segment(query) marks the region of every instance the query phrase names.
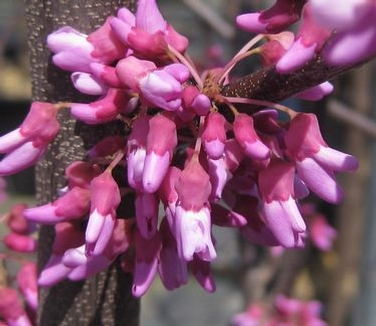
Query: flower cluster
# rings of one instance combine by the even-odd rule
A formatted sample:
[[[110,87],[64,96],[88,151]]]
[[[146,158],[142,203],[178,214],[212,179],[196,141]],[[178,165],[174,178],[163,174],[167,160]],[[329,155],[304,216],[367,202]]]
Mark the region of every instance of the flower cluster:
[[[300,25],[296,36],[282,46],[284,54],[279,59],[276,66],[279,72],[288,72],[297,69],[318,54],[322,55],[325,61],[332,65],[343,65],[352,64],[371,57],[376,54],[375,42],[376,38],[376,30],[372,21],[376,16],[376,3],[371,0],[351,0],[329,2],[321,0],[277,0],[272,7],[261,12],[244,14],[237,17],[238,26],[247,31],[255,33],[261,33],[274,34],[282,32],[289,26],[297,21],[302,17],[302,21]]]
[[[257,101],[258,110],[251,106],[256,103],[250,99],[223,96],[221,89],[229,83],[229,72],[238,61],[252,54],[260,54],[265,65],[276,64],[284,72],[293,68],[289,59],[293,53],[296,66],[324,48],[324,43],[333,38],[333,44],[341,35],[339,30],[315,24],[319,1],[278,1],[272,9],[255,16],[240,16],[237,23],[245,29],[265,33],[254,37],[225,67],[199,72],[187,55],[188,40],[177,32],[162,17],[155,0],[139,0],[135,15],[125,8],[120,9],[115,16],[109,17],[101,27],[87,36],[70,27],[63,27],[48,36],[47,44],[53,53],[54,65],[71,73],[72,83],[80,93],[96,96],[91,103],[33,103],[30,113],[20,128],[0,138],[0,152],[8,154],[0,163],[0,175],[7,175],[33,163],[40,157],[59,130],[58,111],[68,106],[73,117],[88,124],[98,125],[117,120],[124,122],[124,135],[109,135],[88,151],[88,161],[73,162],[66,169],[67,185],[54,202],[25,210],[24,214],[29,221],[55,225],[56,235],[51,257],[38,279],[40,285],[50,286],[63,279],[79,280],[88,277],[110,265],[116,258],[120,259],[124,270],[134,274],[133,295],[142,297],[158,272],[166,289],[173,289],[187,283],[189,270],[206,290],[212,291],[216,288],[209,266],[217,256],[212,225],[237,228],[249,240],[257,244],[290,248],[303,247],[308,229],[297,202],[311,192],[331,203],[337,203],[344,197],[334,173],[357,170],[356,158],[331,148],[322,138],[316,116],[310,113],[299,113],[279,104]],[[295,95],[302,98],[319,99],[331,92],[332,86],[327,82]],[[287,32],[275,34],[300,17],[302,11],[303,24],[296,39]],[[132,216],[121,215],[119,207],[125,204],[131,207]],[[115,168],[124,174],[122,181],[115,178]],[[281,117],[282,110],[289,118]]]
[[[10,212],[2,216],[0,221],[7,227],[8,233],[3,237],[3,242],[8,250],[0,255],[0,262],[2,266],[2,281],[8,280],[4,282],[0,282],[0,315],[0,325],[4,321],[8,325],[17,325],[30,326],[34,324],[38,302],[37,279],[37,268],[36,263],[27,256],[36,251],[36,240],[33,235],[36,230],[34,223],[26,220],[23,214],[27,206],[24,204],[17,204],[11,208]],[[18,267],[17,273],[10,271],[15,269],[16,264],[13,263],[17,263]],[[12,279],[15,279],[17,285],[13,284]],[[11,260],[13,264],[6,265]]]
[[[246,311],[234,315],[232,321],[232,325],[237,326],[278,326],[282,325],[287,326],[309,326],[313,325],[318,326],[325,326],[328,324],[320,318],[322,308],[320,303],[317,301],[304,301],[287,297],[281,294],[275,298],[274,307],[268,307],[262,304],[258,303],[251,304]]]

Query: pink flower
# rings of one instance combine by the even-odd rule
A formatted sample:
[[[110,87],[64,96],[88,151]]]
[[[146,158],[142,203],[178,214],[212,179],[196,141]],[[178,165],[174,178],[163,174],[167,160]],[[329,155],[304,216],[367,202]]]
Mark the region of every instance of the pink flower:
[[[6,322],[10,326],[33,326],[27,315],[23,307],[20,299],[18,295],[17,291],[11,288],[2,286],[0,289],[0,298],[1,296],[0,305],[0,315]]]
[[[129,100],[128,95],[123,90],[119,89],[115,89],[111,88],[104,96],[96,101],[92,102],[88,104],[78,103],[71,105],[71,114],[76,118],[88,124],[98,124],[108,122],[114,120],[125,108]]]
[[[76,186],[75,186],[55,201],[41,206],[26,209],[24,212],[25,217],[29,220],[44,224],[52,224],[82,218],[90,209],[90,190]]]
[[[49,35],[47,39],[47,44],[51,51],[55,53],[53,57],[54,64],[62,69],[69,71],[91,72],[90,64],[94,62],[108,64],[120,58],[125,54],[126,48],[123,43],[118,40],[115,36],[110,25],[110,17],[102,26],[89,35],[82,34],[70,26],[63,27]]]
[[[162,57],[166,55],[169,45],[183,54],[188,45],[188,40],[183,36],[176,32],[163,18],[159,10],[155,0],[140,0],[138,3],[135,19],[129,11],[124,8],[119,11],[117,18],[111,18],[111,25],[114,32],[121,41],[132,49],[135,53],[144,57],[154,58],[158,57]]]
[[[243,14],[237,17],[236,21],[237,25],[248,32],[257,33],[278,33],[282,31],[300,18],[301,11],[303,6],[306,1],[304,0],[277,0],[275,4],[269,9],[256,13]]]
[[[335,31],[332,35],[328,43],[324,48],[322,52],[325,61],[332,65],[345,65],[355,63],[372,56],[376,53],[376,48],[375,44],[376,38],[376,30],[373,23],[376,16],[376,5],[374,1],[364,0],[349,0],[338,2],[334,2],[332,6],[328,6],[328,2],[321,0],[309,0],[313,19],[319,24]]]
[[[9,229],[16,233],[25,235],[29,234],[33,231],[35,227],[33,223],[30,222],[25,218],[24,213],[26,208],[27,210],[27,205],[25,204],[15,204],[11,209],[9,213],[5,216],[7,227],[8,225]]]
[[[31,237],[31,236],[19,234],[14,232],[9,232],[4,238],[4,244],[10,249],[19,252],[24,253],[35,252],[37,249],[37,240]]]
[[[216,258],[216,252],[211,237],[211,229],[210,210],[208,206],[208,199],[211,192],[211,186],[209,181],[209,177],[198,161],[197,157],[193,156],[184,169],[181,174],[175,185],[178,196],[178,203],[175,211],[176,227],[175,234],[178,244],[179,250],[179,254],[187,260],[192,260],[195,253],[202,259],[210,262]]]
[[[261,141],[256,132],[254,128],[253,118],[244,113],[240,113],[235,116],[235,120],[233,124],[233,129],[235,138],[239,144],[243,149],[246,155],[254,159],[259,160],[264,160],[268,159],[270,155],[270,151],[268,147]]]
[[[219,159],[223,155],[225,146],[226,136],[226,127],[225,129],[226,120],[223,115],[217,112],[212,112],[207,115],[205,121],[204,128],[203,132],[201,136],[205,150],[208,156],[213,159]]]
[[[278,72],[285,73],[291,72],[303,66],[307,62],[309,61],[320,51],[331,34],[332,30],[316,22],[312,17],[310,3],[308,2],[305,6],[303,12],[303,19],[295,40],[291,46],[275,65]]]
[[[136,231],[135,234],[135,240],[136,256],[134,272],[132,292],[134,296],[139,297],[145,294],[145,293],[150,286],[157,272],[158,266],[158,257],[161,247],[161,242],[160,238],[159,233],[155,233],[151,239],[147,240],[142,237],[140,233]]]
[[[162,243],[162,247],[160,253],[159,274],[164,285],[168,290],[172,290],[181,286],[188,282],[188,266],[186,261],[179,256],[177,248],[177,243],[175,238],[166,219],[163,219],[161,223],[159,231],[161,236]]]
[[[142,181],[144,191],[150,193],[156,192],[166,174],[173,157],[173,152],[178,142],[177,137],[176,126],[174,122],[163,114],[160,114],[153,117],[149,120],[149,128],[146,145],[146,155],[144,165]]]
[[[41,158],[50,142],[54,139],[58,132],[60,127],[56,117],[58,110],[54,104],[43,102],[33,102],[29,112],[24,121],[19,128],[0,137],[0,153],[5,153],[7,154],[0,163],[0,175],[4,176],[18,172],[32,165]]]
[[[149,131],[149,122],[151,117],[147,115],[142,115],[137,118],[133,121],[132,130],[128,138],[127,143],[127,178],[129,186],[136,190],[143,191],[143,174],[145,162],[146,154],[147,138]]]
[[[111,238],[115,225],[116,213],[116,209],[120,202],[121,198],[118,186],[112,177],[111,172],[106,170],[100,175],[92,180],[91,185],[91,198],[90,196],[91,203],[90,214],[85,235],[86,245],[86,250],[88,255],[97,255],[101,254],[107,245],[110,238]]]
[[[334,203],[338,203],[343,198],[343,194],[342,190],[334,178],[334,172],[339,171],[355,171],[358,166],[358,162],[353,156],[340,152],[329,147],[322,138],[316,116],[312,114],[298,114],[291,122],[290,126],[285,135],[285,141],[288,155],[295,163],[298,176],[308,187],[311,190],[320,197],[329,202]]]
[[[262,215],[266,225],[271,230],[282,246],[289,248],[294,247],[301,247],[305,236],[306,226],[297,206],[294,195],[294,169],[293,165],[282,161],[274,161],[264,170],[260,171],[258,179],[259,188],[262,199],[260,203]]]
[[[148,106],[154,106],[162,108],[169,111],[175,111],[180,107],[183,89],[181,84],[188,80],[189,76],[189,70],[183,65],[178,63],[168,65],[158,70],[152,61],[140,60],[132,56],[129,56],[118,63],[116,67],[116,71],[119,78],[122,82],[133,90],[139,93],[143,102]]]
[[[38,306],[38,300],[37,277],[37,268],[36,263],[32,262],[28,262],[23,264],[17,275],[17,282],[20,289],[21,290],[28,305],[33,311],[36,311]]]
[[[139,192],[136,194],[135,205],[135,212],[137,224],[140,233],[143,238],[148,239],[152,238],[157,231],[158,218],[159,208],[159,201],[157,197],[154,193],[145,193]]]
[[[333,242],[337,235],[337,231],[330,225],[325,217],[321,214],[314,214],[309,220],[309,226],[308,224],[310,238],[315,246],[319,249],[324,251],[328,251],[332,248]]]

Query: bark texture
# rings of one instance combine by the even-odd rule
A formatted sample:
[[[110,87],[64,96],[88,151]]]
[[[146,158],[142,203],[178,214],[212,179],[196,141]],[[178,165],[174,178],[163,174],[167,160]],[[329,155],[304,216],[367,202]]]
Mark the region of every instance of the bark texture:
[[[89,101],[72,88],[70,81],[69,74],[55,67],[51,62],[51,53],[46,46],[46,38],[48,34],[62,26],[69,25],[83,32],[88,33],[103,22],[106,16],[116,13],[117,9],[123,6],[133,9],[134,1],[130,0],[110,0],[102,1],[88,0],[84,1],[76,0],[60,0],[56,1],[42,0],[26,0],[26,12],[28,31],[28,40],[33,91],[33,100],[55,102],[68,100],[73,101]],[[137,326],[139,319],[139,302],[131,295],[132,276],[123,272],[118,263],[114,263],[108,270],[81,282],[75,282],[65,281],[51,288],[40,290],[40,306],[38,316],[38,325],[122,325]],[[58,190],[65,185],[64,171],[66,166],[76,160],[83,160],[85,156],[85,149],[106,134],[115,134],[120,127],[116,124],[109,124],[102,126],[88,126],[78,123],[71,119],[67,112],[62,112],[59,118],[62,126],[61,132],[37,167],[36,182],[38,201],[42,203],[48,202],[55,198]],[[54,234],[52,227],[42,227],[40,234],[39,267],[44,266],[50,255]]]

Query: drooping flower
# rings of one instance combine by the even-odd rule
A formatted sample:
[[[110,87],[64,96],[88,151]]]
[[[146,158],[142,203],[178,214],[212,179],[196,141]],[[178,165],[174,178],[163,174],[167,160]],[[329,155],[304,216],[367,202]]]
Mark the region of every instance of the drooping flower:
[[[316,116],[312,114],[301,113],[296,115],[292,121],[285,135],[286,151],[288,156],[294,161],[298,175],[303,182],[317,195],[327,201],[333,203],[338,203],[343,197],[343,191],[334,178],[334,172],[355,171],[358,166],[358,162],[353,156],[340,152],[329,147],[322,138]]]
[[[60,127],[57,117],[58,108],[54,104],[43,102],[33,102],[29,112],[24,121],[20,127],[0,137],[0,153],[7,154],[0,163],[0,175],[3,176],[16,173],[32,165],[41,158],[50,142],[54,139],[58,132]]]

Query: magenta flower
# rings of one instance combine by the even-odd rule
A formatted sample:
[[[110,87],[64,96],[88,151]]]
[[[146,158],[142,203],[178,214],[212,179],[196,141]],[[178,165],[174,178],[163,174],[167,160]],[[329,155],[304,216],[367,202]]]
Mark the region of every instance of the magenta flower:
[[[243,149],[245,154],[250,157],[257,160],[267,160],[270,156],[270,151],[268,147],[261,141],[256,132],[254,128],[253,118],[244,113],[240,113],[235,116],[235,120],[233,124],[233,129],[235,138],[239,144]]]
[[[294,161],[299,178],[317,195],[327,201],[333,203],[338,203],[343,198],[343,194],[342,190],[334,178],[334,172],[339,171],[355,171],[358,166],[358,162],[353,156],[340,152],[329,147],[322,138],[316,116],[312,114],[298,114],[291,122],[290,126],[285,135],[285,140],[288,156]]]
[[[159,233],[155,233],[151,239],[147,240],[142,237],[140,233],[136,231],[135,234],[135,241],[136,255],[133,279],[133,283],[132,292],[134,296],[139,297],[145,294],[145,293],[150,286],[157,272],[158,268],[158,257],[161,247],[161,242]]]
[[[150,239],[154,236],[157,231],[158,218],[159,208],[159,202],[157,196],[153,193],[145,193],[140,192],[136,193],[135,206],[135,212],[137,224],[140,233],[142,237],[146,239]]]
[[[136,190],[143,191],[143,174],[146,156],[146,152],[147,136],[149,132],[149,122],[152,117],[145,115],[139,117],[133,121],[133,125],[132,131],[128,137],[127,146],[127,178],[129,186]]]
[[[138,2],[135,18],[129,11],[124,8],[119,11],[117,17],[111,19],[111,25],[116,36],[125,44],[134,50],[136,54],[144,57],[153,58],[165,56],[169,45],[179,52],[183,53],[188,45],[188,40],[183,36],[176,32],[163,18],[155,0],[142,0]]]
[[[269,9],[256,13],[243,14],[237,17],[236,22],[239,27],[249,32],[256,33],[270,33],[272,34],[280,32],[299,19],[303,5],[305,4],[306,0],[277,0],[275,4]]]
[[[38,306],[38,300],[37,277],[37,268],[36,263],[32,262],[28,262],[23,264],[21,268],[17,274],[17,282],[19,287],[23,294],[27,304],[33,311],[36,311]]]
[[[122,57],[126,51],[126,47],[115,36],[110,25],[110,19],[106,19],[108,20],[98,29],[89,35],[82,34],[70,26],[63,27],[49,35],[47,39],[47,44],[51,51],[55,53],[53,57],[54,64],[62,69],[73,72],[77,71],[91,73],[90,64],[94,62],[108,64]]]
[[[210,210],[208,206],[208,201],[211,191],[211,186],[209,181],[209,177],[198,161],[198,157],[194,156],[185,167],[175,185],[178,196],[178,202],[175,212],[176,226],[175,235],[178,243],[179,253],[185,259],[189,261],[193,259],[193,255],[197,254],[199,258],[210,262],[216,258],[216,252],[211,237],[211,229]]]
[[[53,202],[44,205],[26,209],[24,212],[25,217],[30,221],[32,221],[44,224],[55,224],[61,222],[79,219],[89,212],[90,208],[90,198],[91,192],[87,189],[75,186]]]
[[[149,120],[149,128],[146,145],[146,155],[144,165],[142,181],[144,191],[150,193],[156,192],[163,180],[167,172],[169,166],[172,160],[173,152],[178,142],[177,137],[176,126],[174,122],[166,116],[162,114],[160,114],[153,117]]]
[[[37,249],[37,240],[32,237],[28,235],[19,234],[14,232],[10,232],[4,237],[3,241],[6,246],[10,249],[21,253],[26,253],[35,252]]]
[[[325,61],[332,65],[345,65],[355,63],[372,56],[376,53],[376,48],[375,44],[376,38],[376,30],[373,23],[376,16],[376,5],[374,1],[366,0],[348,0],[334,3],[329,9],[328,2],[321,0],[309,0],[313,17],[319,24],[335,31],[331,37],[328,43],[324,48],[322,52]]]
[[[120,202],[121,198],[118,186],[112,177],[111,172],[107,170],[100,175],[92,180],[91,185],[91,198],[90,196],[91,203],[90,214],[85,234],[86,246],[86,251],[88,255],[100,255],[106,247],[111,237],[115,227],[116,209]]]
[[[310,3],[309,2],[304,6],[303,13],[303,19],[295,40],[294,42],[284,55],[279,60],[276,65],[276,70],[282,73],[287,73],[295,70],[303,66],[307,62],[311,60],[322,48],[330,36],[332,31],[332,29],[326,27],[316,22],[312,16]]]
[[[120,89],[115,89],[111,88],[104,96],[96,101],[86,104],[81,103],[73,104],[71,107],[71,114],[79,120],[83,121],[88,124],[98,124],[108,122],[113,120],[124,110],[129,99],[128,95],[124,91]]]
[[[11,288],[2,286],[0,289],[0,298],[1,296],[0,305],[0,316],[6,321],[7,325],[12,326],[33,326],[23,307],[20,299],[18,295],[17,291]]]
[[[208,156],[213,159],[219,159],[223,155],[225,146],[226,136],[226,130],[225,126],[226,122],[225,118],[220,113],[214,112],[210,113],[206,116],[204,128],[203,132],[201,136],[205,150]]]
[[[129,56],[118,63],[116,67],[116,71],[119,78],[122,82],[133,90],[139,93],[142,101],[149,106],[156,106],[169,111],[175,111],[180,107],[183,89],[181,84],[188,80],[189,76],[189,71],[184,65],[176,63],[177,64],[171,64],[158,70],[152,61],[140,60],[132,56]]]
[[[175,238],[166,219],[163,219],[160,226],[160,232],[162,243],[162,247],[160,253],[159,274],[164,285],[168,290],[172,290],[181,286],[188,282],[188,266],[186,261],[179,256],[177,248],[177,243]]]
[[[0,175],[4,176],[18,172],[32,165],[41,158],[50,142],[54,139],[58,132],[60,127],[56,117],[58,110],[56,106],[50,103],[40,102],[33,102],[29,112],[24,121],[19,128],[0,137],[0,153],[7,154],[0,163]]]
[[[294,168],[292,164],[287,163],[280,161],[273,161],[267,168],[259,173],[258,181],[259,189],[262,199],[260,203],[262,215],[266,225],[271,230],[282,246],[289,248],[294,247],[301,247],[305,236],[306,226],[297,206],[294,195]]]

